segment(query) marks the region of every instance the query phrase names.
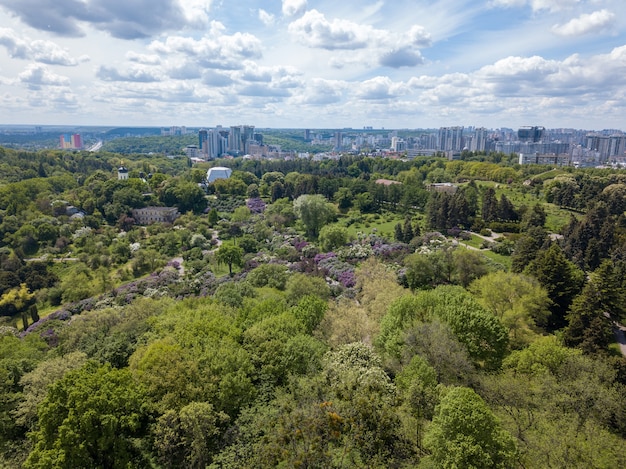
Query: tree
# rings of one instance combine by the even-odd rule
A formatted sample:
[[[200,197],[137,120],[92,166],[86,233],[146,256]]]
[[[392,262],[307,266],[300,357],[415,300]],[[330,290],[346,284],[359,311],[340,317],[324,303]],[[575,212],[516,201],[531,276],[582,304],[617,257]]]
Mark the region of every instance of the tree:
[[[240,247],[228,244],[222,244],[216,252],[215,256],[218,263],[228,265],[229,270],[229,274],[232,278],[233,274],[232,268],[234,266],[232,265],[239,266],[243,265],[243,251]]]
[[[541,227],[535,227],[531,227],[516,241],[512,258],[512,270],[518,273],[522,272],[524,269],[538,254],[542,250],[548,239],[546,231]]]
[[[483,195],[482,202],[482,219],[487,223],[498,220],[498,202],[496,196],[495,190],[490,187],[485,190]]]
[[[514,466],[516,451],[514,439],[510,434],[501,428],[500,424],[492,412],[481,398],[472,389],[461,387],[455,387],[447,392],[436,409],[432,424],[428,427],[424,440],[425,447],[431,451],[430,457],[436,467],[477,469],[482,468],[498,468],[507,469]]]
[[[299,273],[297,273],[290,276],[287,281],[285,296],[289,305],[296,305],[304,296],[313,295],[325,300],[330,297],[330,289],[324,279],[319,277],[315,277]]]
[[[335,217],[335,210],[333,205],[328,202],[322,195],[311,195],[305,194],[297,198],[294,202],[293,206],[296,214],[302,222],[309,236],[313,238],[317,237],[320,229]]]
[[[394,238],[395,240],[400,242],[404,242],[404,235],[402,225],[401,223],[397,223],[394,227]]]
[[[326,225],[322,227],[319,233],[319,242],[323,251],[331,251],[334,249],[344,246],[348,241],[348,232],[346,228],[335,223],[334,225]]]
[[[199,402],[192,402],[178,411],[170,409],[158,418],[154,431],[155,441],[155,448],[161,462],[167,467],[187,467],[197,469],[204,469],[211,461],[211,455],[216,450],[218,438],[224,425],[228,422],[229,418],[225,413],[215,411],[211,403]]]
[[[547,291],[534,277],[508,272],[492,272],[476,280],[470,284],[469,289],[483,306],[501,320],[504,326],[508,328],[510,338],[514,346],[520,346],[534,339],[537,332],[543,327],[547,325],[547,319],[550,313],[549,308],[551,304]]]
[[[304,326],[305,332],[310,335],[319,324],[328,308],[328,302],[316,296],[308,295],[302,298],[297,305],[292,310],[294,315]]]
[[[22,283],[19,288],[12,289],[3,294],[0,298],[0,311],[4,312],[5,315],[11,315],[25,311],[33,300],[35,295],[29,291],[25,283]]]
[[[219,219],[218,211],[214,208],[211,208],[208,214],[208,221],[210,226],[212,227],[214,226],[218,223]]]
[[[402,230],[403,239],[401,241],[405,242],[406,244],[410,243],[414,236],[414,232],[412,226],[411,220],[408,216],[405,220],[403,229]]]
[[[574,298],[581,290],[584,280],[584,273],[566,258],[558,244],[552,244],[548,250],[539,252],[537,256],[525,269],[524,273],[534,276],[547,291],[552,304],[550,308],[551,314],[548,320],[548,330],[553,331],[561,328],[567,324],[565,317],[568,309]]]
[[[589,281],[583,289],[580,295],[575,298],[567,315],[568,324],[564,331],[563,341],[566,345],[580,348],[586,353],[591,354],[606,351],[608,345],[614,341],[611,318],[621,318],[625,310],[624,306],[621,277],[611,260],[605,260],[592,274]]]
[[[455,279],[461,286],[466,287],[474,280],[480,278],[488,272],[486,259],[480,252],[468,249],[457,248],[452,253],[453,264],[454,264]]]
[[[40,362],[34,370],[24,375],[20,380],[20,384],[23,388],[23,394],[22,399],[14,413],[17,423],[31,430],[35,429],[37,421],[37,408],[44,400],[48,392],[48,387],[63,377],[70,371],[81,367],[87,362],[87,356],[82,352],[72,352],[61,357],[56,357]]]
[[[345,187],[340,187],[337,191],[334,196],[335,201],[338,205],[339,210],[343,212],[347,211],[352,206],[353,202],[353,195],[349,188]]]
[[[111,468],[134,467],[145,467],[146,463],[132,439],[145,435],[148,421],[148,409],[143,387],[133,379],[129,371],[112,369],[110,365],[100,365],[95,362],[89,362],[83,367],[68,373],[51,387],[47,396],[39,407],[39,429],[32,435],[36,445],[23,466],[27,468],[50,467],[104,467]]]

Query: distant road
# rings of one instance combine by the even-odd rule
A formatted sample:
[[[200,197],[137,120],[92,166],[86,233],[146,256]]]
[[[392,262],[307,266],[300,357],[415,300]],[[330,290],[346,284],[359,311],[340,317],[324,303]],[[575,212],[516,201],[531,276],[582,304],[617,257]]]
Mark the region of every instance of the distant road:
[[[87,151],[91,152],[95,152],[99,151],[102,147],[103,146],[103,142],[104,141],[100,140],[97,142],[89,148],[88,149]]]

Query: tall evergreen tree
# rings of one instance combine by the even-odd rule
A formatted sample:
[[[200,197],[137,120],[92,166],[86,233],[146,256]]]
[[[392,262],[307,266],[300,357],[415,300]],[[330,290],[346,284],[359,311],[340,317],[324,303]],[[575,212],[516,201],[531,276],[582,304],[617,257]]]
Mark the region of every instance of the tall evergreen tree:
[[[406,217],[404,224],[403,233],[403,241],[406,243],[410,243],[414,236],[413,230],[410,218]]]
[[[563,328],[567,323],[566,314],[574,298],[581,290],[584,280],[584,273],[566,258],[558,244],[553,243],[547,250],[540,252],[537,256],[525,269],[524,273],[534,276],[548,292],[549,297],[553,303],[550,309],[551,314],[548,320],[548,329],[553,331]]]
[[[497,220],[498,216],[498,203],[495,192],[493,188],[489,187],[483,194],[482,203],[482,217],[484,221],[488,223]]]

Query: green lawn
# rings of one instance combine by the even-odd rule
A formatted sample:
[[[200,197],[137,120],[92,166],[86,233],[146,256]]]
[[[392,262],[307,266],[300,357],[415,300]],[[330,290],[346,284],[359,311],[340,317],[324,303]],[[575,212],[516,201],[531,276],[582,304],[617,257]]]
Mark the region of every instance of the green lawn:
[[[358,221],[348,224],[348,222],[351,218],[350,214],[340,219],[338,223],[342,226],[347,227],[349,236],[354,237],[360,232],[366,234],[372,234],[376,229],[376,233],[391,240],[394,240],[395,228],[396,223],[404,223],[404,216],[387,212],[380,214],[369,214],[361,215]]]

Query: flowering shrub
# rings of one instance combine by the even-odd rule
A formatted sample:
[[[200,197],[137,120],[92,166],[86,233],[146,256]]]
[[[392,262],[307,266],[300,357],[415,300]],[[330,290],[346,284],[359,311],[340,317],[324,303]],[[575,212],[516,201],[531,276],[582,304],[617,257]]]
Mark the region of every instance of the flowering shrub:
[[[257,198],[249,198],[246,203],[247,207],[249,208],[252,213],[257,213],[255,214],[261,213],[265,210],[266,206],[265,202],[260,198],[256,197]]]
[[[93,230],[92,229],[91,227],[82,227],[80,228],[79,228],[73,233],[72,238],[76,240],[77,239],[84,237],[89,236]]]
[[[346,288],[352,288],[356,283],[354,266],[341,260],[334,255],[327,257],[321,258],[317,264],[319,268],[325,272],[328,276],[337,281]],[[326,253],[330,255],[335,253]],[[319,256],[325,256],[320,254],[316,258]]]

